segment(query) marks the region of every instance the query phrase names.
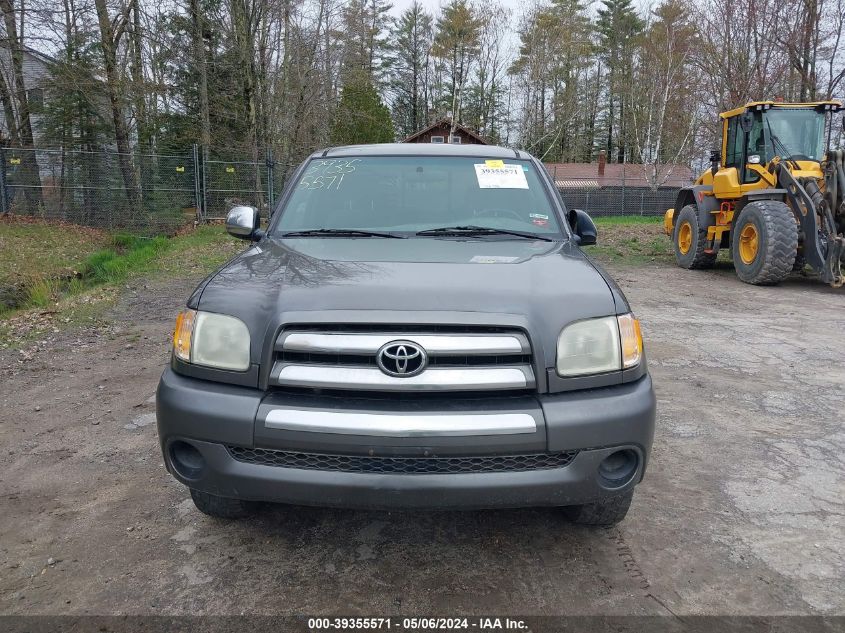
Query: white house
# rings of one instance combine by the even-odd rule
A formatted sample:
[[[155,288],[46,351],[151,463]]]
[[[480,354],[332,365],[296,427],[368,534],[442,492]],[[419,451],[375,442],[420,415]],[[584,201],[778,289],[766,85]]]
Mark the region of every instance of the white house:
[[[53,60],[48,56],[29,47],[24,47],[22,68],[24,84],[31,112],[30,119],[32,124],[35,147],[40,147],[40,117],[38,113],[43,106],[50,76],[49,65]],[[15,85],[11,51],[7,42],[0,42],[0,71],[10,92],[14,91]],[[9,124],[6,120],[4,108],[0,108],[0,139],[6,140],[10,138]],[[13,110],[17,110],[16,100],[12,97],[11,102]]]

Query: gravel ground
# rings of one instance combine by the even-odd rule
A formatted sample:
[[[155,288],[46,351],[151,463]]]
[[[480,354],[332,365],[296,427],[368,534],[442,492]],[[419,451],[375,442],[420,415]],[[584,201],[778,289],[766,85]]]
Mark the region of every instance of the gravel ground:
[[[158,377],[167,360],[171,320],[197,280],[130,286],[99,330],[68,329],[25,351],[0,350],[0,614],[358,613],[372,615],[483,613],[510,614],[845,614],[845,411],[843,347],[845,328],[845,294],[799,276],[774,289],[741,285],[729,269],[692,273],[662,264],[612,270],[643,321],[650,364],[659,401],[658,426],[651,465],[626,521],[612,529],[585,529],[567,524],[554,509],[443,513],[385,513],[271,506],[249,521],[224,523],[195,511],[186,491],[164,471],[156,439],[153,396]]]

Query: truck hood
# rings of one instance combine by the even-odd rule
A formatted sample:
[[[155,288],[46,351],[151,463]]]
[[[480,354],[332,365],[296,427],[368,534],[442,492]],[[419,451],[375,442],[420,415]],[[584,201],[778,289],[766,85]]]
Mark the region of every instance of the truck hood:
[[[557,336],[564,325],[577,320],[628,311],[622,294],[573,243],[545,241],[429,238],[391,239],[365,238],[313,238],[277,239],[267,238],[233,259],[197,289],[189,302],[189,307],[236,316],[245,322],[251,333],[253,362],[259,362],[282,323],[353,323],[487,325],[519,327],[528,331],[536,352],[542,349],[548,366],[553,363]]]

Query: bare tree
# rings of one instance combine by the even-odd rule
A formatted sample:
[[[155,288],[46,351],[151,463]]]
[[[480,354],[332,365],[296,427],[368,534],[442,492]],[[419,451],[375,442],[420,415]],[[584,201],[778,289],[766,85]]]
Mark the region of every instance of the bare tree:
[[[483,135],[494,141],[499,138],[499,131],[503,124],[502,99],[504,92],[503,80],[506,73],[510,55],[506,42],[510,27],[511,11],[500,4],[494,2],[474,8],[483,17],[479,41],[479,51],[474,75],[470,84],[470,93],[471,105],[469,121]]]
[[[199,87],[198,91],[200,114],[200,142],[206,152],[211,145],[211,129],[209,103],[207,60],[203,32],[205,18],[200,7],[200,0],[189,0],[189,9],[191,20],[191,34],[193,50],[193,66],[198,77]]]
[[[845,0],[835,0],[827,3],[827,10],[824,18],[824,26],[826,33],[821,48],[823,60],[827,67],[825,82],[822,89],[823,97],[829,99],[838,93],[845,78],[845,53],[842,49],[843,30],[845,32]]]
[[[12,0],[0,0],[0,9],[3,13],[5,32],[5,41],[10,53],[14,89],[12,93],[17,117],[10,106],[11,100],[5,81],[0,86],[0,96],[4,103],[4,111],[9,127],[15,129],[10,135],[24,151],[21,157],[22,182],[25,186],[25,199],[30,210],[35,211],[42,202],[40,186],[40,171],[35,152],[30,108],[23,71],[24,44],[23,37],[26,11],[20,6],[20,30],[15,18],[16,9]]]
[[[118,48],[128,25],[131,13],[138,0],[128,0],[112,19],[105,0],[95,0],[100,34],[100,42],[104,63],[106,78],[106,85],[112,113],[115,139],[118,153],[118,160],[126,193],[131,209],[136,212],[140,209],[140,197],[136,175],[133,165],[128,125],[125,116],[126,105],[123,90],[124,81],[118,63]]]
[[[644,175],[650,187],[655,190],[666,182],[678,162],[689,158],[691,141],[698,126],[699,114],[697,106],[699,94],[698,81],[691,64],[691,52],[697,44],[697,31],[685,17],[684,7],[679,0],[666,0],[652,12],[652,21],[647,26],[634,71],[633,80],[630,88],[631,118],[634,130],[636,153],[644,168]]]
[[[452,118],[452,134],[454,134],[457,124],[461,122],[462,91],[478,52],[480,34],[483,22],[471,5],[465,0],[453,0],[443,8],[441,17],[437,20],[434,41],[433,54],[442,59],[449,78],[449,94],[444,96],[449,104]]]

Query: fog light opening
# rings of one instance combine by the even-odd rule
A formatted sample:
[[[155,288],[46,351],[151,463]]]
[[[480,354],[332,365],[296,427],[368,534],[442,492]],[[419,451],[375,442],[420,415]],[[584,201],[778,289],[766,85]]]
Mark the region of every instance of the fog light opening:
[[[170,453],[172,465],[179,475],[187,479],[196,479],[201,473],[205,465],[205,461],[201,453],[192,445],[183,441],[175,441],[170,446]]]
[[[599,465],[598,472],[601,482],[605,487],[612,488],[618,488],[628,484],[637,472],[639,459],[638,454],[633,449],[624,449],[615,452],[607,456]]]

